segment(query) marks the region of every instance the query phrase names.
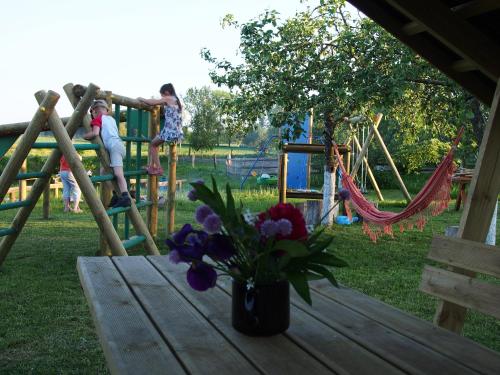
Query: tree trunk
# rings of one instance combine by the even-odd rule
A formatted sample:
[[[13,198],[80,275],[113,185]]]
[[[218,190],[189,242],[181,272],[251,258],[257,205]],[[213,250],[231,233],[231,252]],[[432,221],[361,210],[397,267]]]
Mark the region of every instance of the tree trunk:
[[[332,113],[325,113],[325,131],[324,135],[325,151],[324,181],[323,192],[322,218],[323,216],[322,224],[326,225],[330,225],[333,223],[334,215],[332,208],[335,204],[335,178],[337,166],[337,163],[334,157],[332,146],[333,146],[333,137],[336,124]]]

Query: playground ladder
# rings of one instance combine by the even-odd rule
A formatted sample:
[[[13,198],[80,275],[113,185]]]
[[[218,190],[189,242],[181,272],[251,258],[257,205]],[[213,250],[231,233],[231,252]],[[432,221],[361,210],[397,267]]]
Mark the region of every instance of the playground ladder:
[[[41,103],[32,121],[21,138],[17,147],[0,177],[0,203],[14,180],[36,178],[27,200],[0,205],[0,210],[20,208],[9,228],[0,228],[0,260],[0,264],[3,262],[26,222],[36,204],[59,164],[60,156],[64,154],[102,233],[110,247],[113,255],[127,255],[126,249],[143,242],[149,254],[159,255],[158,250],[133,200],[130,207],[106,210],[96,195],[94,187],[79,158],[71,139],[82,122],[90,130],[90,117],[85,115],[99,87],[91,84],[82,99],[73,102],[75,110],[65,128],[54,108],[59,98],[58,94],[51,91],[49,93],[39,92],[35,95]],[[45,147],[54,149],[43,166],[41,172],[17,174],[32,147],[38,148]],[[125,211],[130,218],[138,234],[122,242],[119,237],[109,217]],[[76,145],[81,149],[95,149],[105,169],[109,170],[109,157],[103,146],[100,136],[93,145]],[[58,144],[37,144],[35,141],[47,119]],[[96,176],[111,180],[117,188],[114,175]]]

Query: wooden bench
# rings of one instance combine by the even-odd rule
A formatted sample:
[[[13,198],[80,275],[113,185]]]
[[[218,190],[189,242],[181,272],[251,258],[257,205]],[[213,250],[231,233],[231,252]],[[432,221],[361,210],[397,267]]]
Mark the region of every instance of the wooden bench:
[[[109,369],[115,374],[257,374],[385,374],[500,374],[500,354],[452,332],[445,330],[349,288],[334,288],[325,280],[312,282],[313,307],[305,304],[294,292],[291,296],[291,327],[283,334],[270,337],[246,337],[231,327],[231,289],[229,279],[219,278],[216,287],[205,292],[193,291],[186,282],[186,264],[172,264],[166,256],[129,256],[125,257],[79,257],[77,266],[80,280],[88,302]]]
[[[425,266],[420,286],[421,290],[436,297],[467,308],[473,309],[500,319],[500,284],[495,284],[479,280],[474,277],[475,273],[479,273],[500,278],[500,248],[462,239],[450,237],[436,236],[432,242],[428,258],[454,268],[449,270],[430,266]]]

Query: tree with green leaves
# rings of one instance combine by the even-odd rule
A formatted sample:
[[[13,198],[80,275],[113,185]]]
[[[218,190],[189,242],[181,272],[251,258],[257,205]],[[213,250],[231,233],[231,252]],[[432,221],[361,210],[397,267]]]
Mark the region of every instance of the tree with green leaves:
[[[292,133],[284,136],[292,138],[300,133],[299,120],[309,109],[314,108],[315,123],[323,125],[325,149],[324,198],[324,210],[328,211],[334,204],[329,197],[333,193],[335,162],[330,151],[335,131],[344,131],[343,117],[361,113],[369,118],[376,112],[384,112],[386,120],[384,130],[390,135],[392,151],[408,170],[424,164],[437,162],[459,126],[470,121],[472,112],[470,108],[474,100],[456,84],[437,71],[373,22],[365,17],[354,17],[347,13],[344,0],[322,0],[316,5],[285,20],[280,20],[277,12],[268,10],[255,19],[241,25],[231,16],[225,16],[224,25],[237,28],[240,32],[240,53],[244,63],[233,64],[227,60],[214,58],[209,50],[202,51],[202,56],[214,66],[210,76],[217,85],[229,87],[235,95],[235,105],[239,116],[254,120],[264,113],[270,113],[274,127],[294,123]]]

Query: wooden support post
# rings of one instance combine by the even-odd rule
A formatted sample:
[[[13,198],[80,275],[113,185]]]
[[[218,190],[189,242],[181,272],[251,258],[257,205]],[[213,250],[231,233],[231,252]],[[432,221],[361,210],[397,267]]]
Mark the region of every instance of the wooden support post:
[[[280,156],[279,182],[279,203],[286,203],[287,178],[287,166],[288,162],[287,153],[283,152],[282,152]]]
[[[375,131],[379,125],[383,116],[383,114],[379,113],[374,117],[373,123],[361,150],[354,165],[350,174],[351,176],[355,176],[367,152]]]
[[[23,136],[20,138],[15,150],[0,176],[0,203],[2,202],[10,186],[15,179],[24,161],[29,153],[32,146],[39,134],[43,126],[46,122],[53,110],[59,98],[58,94],[50,90],[38,108]]]
[[[49,179],[49,183],[47,184],[46,185],[43,194],[43,219],[49,219],[50,215],[50,177]]]
[[[462,216],[457,237],[465,239],[484,243],[487,237],[493,213],[495,209],[500,189],[500,156],[498,144],[500,137],[500,79],[497,83],[496,89],[490,111],[488,122],[485,129],[469,191]],[[449,302],[441,301],[438,306],[434,320],[437,325],[459,333],[462,329],[467,309]],[[460,273],[472,277],[476,274],[460,268],[453,268],[453,272]]]
[[[376,127],[372,127],[374,131],[375,136],[380,146],[384,153],[393,173],[395,176],[408,204],[412,200],[410,195],[401,177],[393,160],[377,128]]]
[[[42,167],[41,172],[45,173],[48,177],[44,178],[38,178],[33,185],[28,198],[30,205],[21,207],[18,211],[12,222],[11,227],[15,229],[15,232],[4,237],[0,244],[0,264],[2,264],[23,228],[26,222],[40,197],[45,189],[45,185],[50,184],[50,177],[55,171],[59,163],[61,157],[61,153],[59,149],[54,149],[49,156]],[[68,121],[66,127],[68,134],[72,137],[79,127],[83,117],[90,106],[98,87],[94,85],[89,85],[89,89]],[[55,109],[48,119],[49,124],[59,118]],[[38,101],[43,103],[42,99],[44,95],[43,91],[34,94]]]
[[[176,173],[177,151],[177,146],[175,143],[169,145],[169,168],[168,181],[167,204],[167,210],[166,214],[167,216],[166,220],[167,224],[167,235],[173,233],[175,224],[175,202],[176,180]]]
[[[157,238],[158,228],[158,176],[154,175],[148,175],[148,200],[152,202],[152,205],[147,207],[147,224],[150,232],[153,238]],[[160,106],[155,106],[151,112],[150,119],[148,127],[148,137],[153,140],[159,132],[160,126]],[[151,164],[150,160],[147,164]]]
[[[134,200],[132,200],[130,209],[126,213],[130,219],[136,231],[136,234],[145,236],[145,240],[144,245],[147,252],[152,255],[160,255],[157,247],[146,225],[143,220],[141,215],[136,206]],[[100,137],[96,137],[93,142],[100,146],[97,152],[98,156],[101,161],[105,161],[105,173],[113,174],[109,166],[109,156],[104,146]],[[75,87],[70,83],[64,86],[64,90],[73,107],[77,106],[80,100],[75,96],[73,88]],[[91,129],[90,124],[90,117],[87,113],[82,122],[84,129],[88,131]],[[112,183],[115,190],[119,191],[118,185],[114,179]],[[113,95],[112,99],[114,100],[115,96]]]
[[[19,200],[21,201],[26,200],[27,194],[27,180],[23,179],[21,180],[19,180]],[[27,159],[25,159],[22,164],[21,167],[20,172],[22,173],[26,173],[27,171]]]
[[[365,156],[363,156],[363,160],[369,177],[373,187],[376,192],[377,196],[380,201],[384,201],[384,199],[381,192],[374,175],[369,165],[368,160]],[[361,152],[362,148],[358,138],[357,137],[353,132],[353,140],[359,152]],[[353,130],[352,125],[350,125],[351,130]]]

